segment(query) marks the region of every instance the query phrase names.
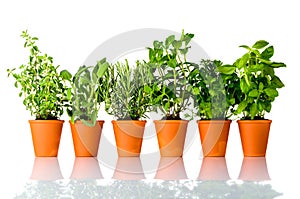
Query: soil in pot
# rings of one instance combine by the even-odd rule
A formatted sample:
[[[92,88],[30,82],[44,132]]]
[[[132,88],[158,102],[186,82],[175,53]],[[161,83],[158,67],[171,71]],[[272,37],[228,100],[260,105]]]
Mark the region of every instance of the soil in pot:
[[[29,120],[31,131],[35,155],[37,157],[57,157],[60,141],[62,129],[64,121],[62,120]]]
[[[104,122],[103,120],[98,120],[95,126],[91,127],[84,124],[80,121],[76,121],[73,125],[71,121],[70,122],[71,130],[72,134],[74,149],[76,158],[77,157],[97,157],[100,140]]]

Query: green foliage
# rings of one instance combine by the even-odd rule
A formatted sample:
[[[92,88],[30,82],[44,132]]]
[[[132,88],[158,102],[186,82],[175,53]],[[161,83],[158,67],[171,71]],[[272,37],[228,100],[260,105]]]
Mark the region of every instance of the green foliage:
[[[113,115],[119,120],[138,120],[146,117],[146,112],[149,111],[150,103],[150,94],[147,92],[152,79],[152,75],[149,67],[146,63],[137,61],[135,67],[130,67],[127,60],[124,64],[119,62],[114,65],[112,74],[116,73],[116,78],[115,76],[114,83],[115,83],[111,92],[110,102],[107,103],[111,105],[108,110],[107,109],[108,113]]]
[[[90,126],[95,126],[101,102],[105,101],[107,94],[107,85],[109,80],[106,73],[108,72],[109,65],[105,58],[100,61],[99,60],[95,66],[81,66],[76,73],[72,79],[72,90],[71,87],[68,91],[68,98],[70,103],[67,110],[72,122],[77,120],[81,120],[85,125]]]
[[[186,56],[190,47],[189,45],[191,40],[194,36],[193,34],[186,34],[182,30],[182,34],[179,40],[176,40],[175,36],[171,35],[166,38],[164,42],[162,41],[153,41],[153,48],[148,48],[149,52],[149,65],[155,75],[155,79],[153,85],[152,83],[151,88],[147,88],[151,95],[151,102],[154,106],[156,111],[158,107],[165,114],[164,119],[173,119],[177,120],[180,119],[180,113],[186,109],[189,104],[189,100],[190,94],[187,92],[188,88],[188,82],[187,78],[192,66],[192,64],[186,61]]]
[[[26,30],[22,32],[21,36],[25,39],[24,47],[30,50],[28,63],[22,65],[17,69],[15,68],[7,70],[8,76],[12,75],[15,79],[15,88],[20,86],[21,90],[19,96],[24,98],[23,103],[25,105],[26,109],[30,111],[32,116],[34,116],[38,120],[46,120],[57,119],[63,114],[64,110],[65,103],[67,102],[67,93],[69,82],[69,76],[68,72],[64,71],[60,73],[58,71],[59,66],[55,66],[53,63],[53,58],[41,52],[36,44],[37,39],[39,38],[30,36]]]
[[[242,119],[264,119],[265,112],[270,112],[272,103],[279,94],[277,89],[284,87],[284,85],[278,76],[275,75],[275,68],[286,67],[285,63],[278,62],[274,62],[270,60],[274,53],[274,47],[270,46],[268,42],[263,40],[259,40],[251,47],[243,45],[239,47],[245,48],[248,52],[244,54],[241,58],[237,59],[233,65],[236,67],[237,73],[240,80],[240,88],[242,92],[242,96],[239,100],[239,105],[235,113],[236,114],[242,114]]]
[[[229,65],[223,65],[221,61],[215,60],[214,61],[208,60],[202,60],[199,65],[196,66],[189,75],[188,79],[189,81],[189,89],[192,93],[194,97],[195,104],[198,109],[198,116],[202,119],[227,119],[231,116],[236,104],[236,99],[239,95],[237,88],[239,84],[238,78],[234,72],[235,68]]]

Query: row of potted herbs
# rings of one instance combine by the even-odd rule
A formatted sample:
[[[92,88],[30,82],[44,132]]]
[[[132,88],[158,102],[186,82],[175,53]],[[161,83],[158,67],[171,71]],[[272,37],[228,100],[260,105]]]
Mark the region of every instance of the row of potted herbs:
[[[205,156],[225,156],[229,130],[232,116],[239,118],[238,122],[244,154],[246,156],[265,156],[271,120],[264,118],[265,113],[271,111],[271,104],[278,95],[278,89],[285,86],[275,73],[275,68],[285,67],[285,63],[270,61],[275,49],[266,41],[260,40],[251,46],[241,45],[247,52],[232,64],[227,65],[218,60],[202,60],[198,63],[188,62],[187,55],[191,47],[190,42],[195,35],[183,32],[180,38],[176,39],[174,35],[169,36],[163,41],[154,41],[152,47],[147,48],[149,52],[149,61],[138,61],[132,66],[126,61],[113,64],[108,63],[105,58],[97,62],[96,66],[81,66],[74,76],[66,70],[59,71],[59,66],[53,65],[53,58],[41,52],[36,44],[38,38],[30,36],[27,31],[23,31],[21,36],[25,39],[24,47],[30,50],[29,61],[18,68],[8,69],[8,74],[16,78],[15,86],[21,88],[19,96],[24,98],[23,103],[36,119],[29,120],[35,152],[35,156],[57,156],[62,128],[64,121],[59,119],[65,110],[71,118],[70,123],[76,156],[97,156],[98,148],[104,121],[96,120],[102,103],[106,112],[114,116],[116,120],[112,121],[119,156],[139,156],[147,117],[150,112],[156,112],[163,113],[163,118],[159,120],[154,120],[161,156],[182,156],[188,121],[183,119],[199,118],[198,123],[203,152]]]

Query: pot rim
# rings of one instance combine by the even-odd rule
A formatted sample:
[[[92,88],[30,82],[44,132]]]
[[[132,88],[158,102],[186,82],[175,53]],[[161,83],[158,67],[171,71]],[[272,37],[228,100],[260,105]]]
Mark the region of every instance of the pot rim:
[[[148,121],[144,120],[113,120],[110,122],[115,123],[128,123],[132,122],[139,123],[145,123]]]
[[[198,125],[200,123],[230,123],[233,121],[231,120],[197,120]]]
[[[76,123],[82,124],[83,122],[80,120],[76,120],[75,122],[74,120],[74,125]],[[96,122],[100,122],[105,123],[105,121],[103,120],[96,120]],[[73,124],[72,122],[70,119],[69,122],[71,124]]]
[[[191,121],[189,120],[155,120],[152,122],[157,123],[170,123],[168,124],[173,123],[188,123]]]
[[[64,120],[28,120],[29,123],[63,123],[66,121]]]
[[[272,123],[272,120],[266,119],[264,120],[237,120],[237,123],[241,124],[239,123],[251,124],[255,124],[268,123]]]

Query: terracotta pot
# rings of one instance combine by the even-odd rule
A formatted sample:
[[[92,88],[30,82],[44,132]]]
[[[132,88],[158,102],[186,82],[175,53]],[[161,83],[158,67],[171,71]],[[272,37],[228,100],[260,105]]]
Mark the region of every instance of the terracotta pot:
[[[62,120],[29,120],[31,131],[35,155],[37,157],[57,157],[59,146],[61,135],[63,125],[64,121]]]
[[[244,156],[265,156],[267,147],[269,133],[270,127],[272,121],[270,120],[239,120],[238,123],[241,139]]]
[[[80,121],[76,121],[74,125],[70,120],[70,123],[72,135],[74,148],[76,158],[77,157],[96,157],[98,153],[98,151],[101,135],[104,122],[103,120],[98,120],[100,121],[97,121],[95,126],[91,127],[84,124]]]
[[[184,146],[186,134],[188,123],[190,121],[184,120],[155,120],[154,122],[156,130],[159,147],[161,156],[166,157],[182,157],[183,153]]]
[[[122,120],[118,121],[114,120],[112,122],[113,126],[116,143],[118,154],[119,156],[132,157],[140,156],[141,149],[143,138],[146,121],[130,120]]]
[[[203,155],[206,157],[224,157],[226,153],[226,149],[231,121],[232,120],[201,120],[199,121],[198,122],[198,126],[200,134],[200,138],[202,146]]]

